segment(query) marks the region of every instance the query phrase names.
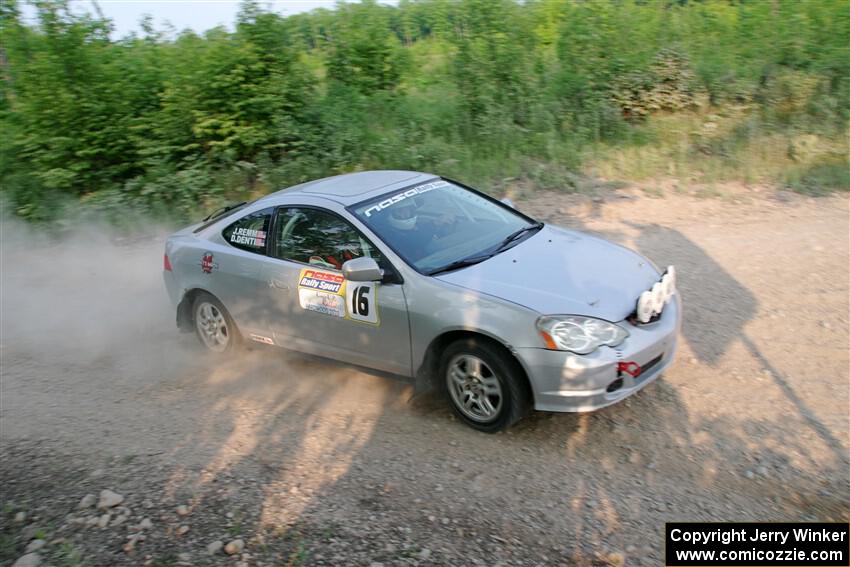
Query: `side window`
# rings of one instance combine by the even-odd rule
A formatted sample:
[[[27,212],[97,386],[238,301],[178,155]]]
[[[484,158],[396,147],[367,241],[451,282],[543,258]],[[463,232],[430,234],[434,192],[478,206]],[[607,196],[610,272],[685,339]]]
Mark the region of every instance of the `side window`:
[[[311,208],[285,208],[278,213],[275,257],[282,259],[339,270],[347,260],[365,256],[373,258],[381,265],[383,260],[378,250],[351,225],[334,214]]]
[[[273,209],[269,208],[246,215],[230,225],[223,230],[222,235],[227,242],[233,246],[240,249],[261,254],[265,254],[266,241]]]

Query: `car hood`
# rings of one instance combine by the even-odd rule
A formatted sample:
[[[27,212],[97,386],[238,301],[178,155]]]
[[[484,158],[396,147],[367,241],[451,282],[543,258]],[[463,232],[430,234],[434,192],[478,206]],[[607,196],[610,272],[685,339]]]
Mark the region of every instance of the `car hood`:
[[[478,264],[437,276],[439,280],[501,298],[524,306],[543,314],[572,314],[589,316],[616,322],[622,320],[633,312],[640,293],[650,288],[661,276],[649,260],[630,250],[602,239],[578,232],[547,225],[535,234],[512,248]]]

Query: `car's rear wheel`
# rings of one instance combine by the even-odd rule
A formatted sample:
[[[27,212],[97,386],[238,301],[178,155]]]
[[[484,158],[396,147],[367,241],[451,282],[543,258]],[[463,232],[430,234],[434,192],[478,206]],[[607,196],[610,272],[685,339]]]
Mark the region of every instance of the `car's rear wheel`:
[[[529,398],[524,375],[517,362],[499,347],[488,342],[470,338],[457,341],[446,348],[441,357],[440,373],[446,393],[455,412],[463,421],[472,427],[487,432],[495,432],[510,426],[524,416],[529,410]]]
[[[207,293],[199,293],[193,303],[193,320],[196,333],[202,345],[209,350],[218,353],[228,352],[236,348],[240,342],[240,336],[235,324],[226,309],[217,298]]]

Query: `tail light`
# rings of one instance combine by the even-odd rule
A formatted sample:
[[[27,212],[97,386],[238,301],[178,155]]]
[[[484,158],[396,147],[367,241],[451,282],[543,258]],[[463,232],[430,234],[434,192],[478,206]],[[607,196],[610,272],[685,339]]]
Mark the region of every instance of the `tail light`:
[[[168,271],[170,272],[172,271],[172,267],[169,259],[167,254],[164,254],[164,263],[163,267],[164,271]]]

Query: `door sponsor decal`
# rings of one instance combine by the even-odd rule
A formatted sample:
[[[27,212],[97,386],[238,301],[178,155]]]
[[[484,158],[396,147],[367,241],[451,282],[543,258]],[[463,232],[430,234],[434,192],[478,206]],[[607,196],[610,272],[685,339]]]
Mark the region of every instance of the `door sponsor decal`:
[[[299,279],[299,287],[309,288],[336,294],[343,294],[342,288],[345,283],[345,279],[341,275],[331,272],[312,269],[303,269],[300,274]]]
[[[344,298],[341,296],[306,288],[299,288],[299,298],[300,304],[303,309],[317,312],[323,314],[341,318],[345,316]]]
[[[377,287],[375,282],[347,282],[341,274],[313,268],[306,268],[301,270],[298,283],[299,303],[301,308],[331,316],[376,325],[380,324],[378,315],[377,294]]]
[[[345,318],[345,280],[341,274],[309,268],[305,268],[300,271],[298,290],[300,307],[304,309],[340,318]]]

